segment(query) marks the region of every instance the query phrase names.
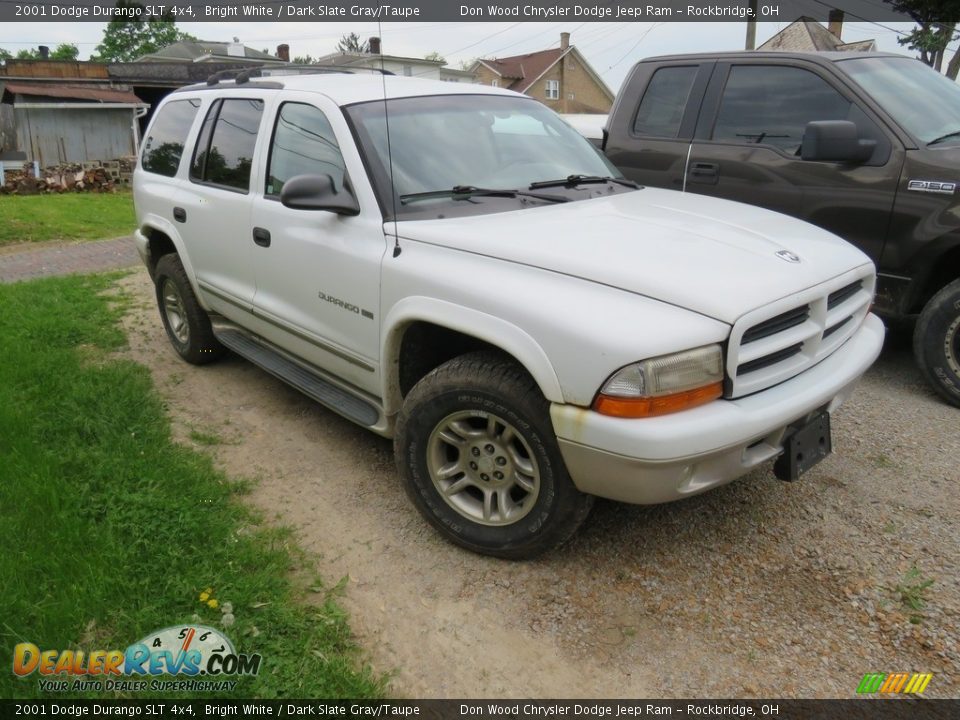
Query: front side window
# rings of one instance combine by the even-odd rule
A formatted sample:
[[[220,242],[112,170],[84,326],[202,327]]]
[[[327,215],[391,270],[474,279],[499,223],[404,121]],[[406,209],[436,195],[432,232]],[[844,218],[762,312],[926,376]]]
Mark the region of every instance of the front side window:
[[[722,99],[713,134],[713,140],[750,144],[772,145],[790,154],[798,154],[806,124],[812,121],[849,119],[851,103],[825,81],[813,72],[795,67],[746,65],[731,68]]]
[[[692,87],[698,71],[698,66],[685,66],[683,67],[669,67],[658,69],[654,74],[645,92],[638,108],[634,123],[633,132],[638,135],[671,138],[677,138],[680,126]]]
[[[278,196],[285,182],[295,176],[309,174],[329,174],[338,190],[342,187],[345,173],[344,161],[332,128],[325,114],[320,110],[310,105],[290,102],[283,105],[278,113],[271,146],[265,190],[266,196]]]
[[[248,192],[254,151],[264,104],[260,99],[225,99],[213,105],[208,113],[199,137],[191,168],[190,178],[201,182]]]
[[[559,99],[559,81],[555,80],[547,80],[546,83],[546,99]]]
[[[141,167],[146,171],[169,177],[175,176],[183,153],[185,139],[189,132],[200,105],[199,99],[171,101],[162,107],[150,128],[149,134],[144,141]]]

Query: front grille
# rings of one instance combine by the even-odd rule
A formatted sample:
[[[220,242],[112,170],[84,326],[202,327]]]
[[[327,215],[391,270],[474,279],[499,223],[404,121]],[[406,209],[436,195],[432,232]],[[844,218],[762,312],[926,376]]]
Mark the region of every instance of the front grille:
[[[784,331],[801,324],[806,321],[809,316],[809,306],[803,306],[789,311],[754,326],[744,333],[741,343],[747,344]]]
[[[803,343],[796,343],[796,344],[757,359],[741,364],[737,369],[737,375],[743,375],[775,364],[792,357],[802,351]]]
[[[856,294],[862,287],[862,281],[859,280],[843,288],[832,293],[828,297],[828,309],[832,309]]]
[[[808,369],[834,352],[854,333],[866,315],[873,297],[874,277],[869,270],[861,270],[858,278],[851,273],[747,314],[735,323],[727,350],[727,382],[725,396],[729,398],[741,397],[780,383]]]

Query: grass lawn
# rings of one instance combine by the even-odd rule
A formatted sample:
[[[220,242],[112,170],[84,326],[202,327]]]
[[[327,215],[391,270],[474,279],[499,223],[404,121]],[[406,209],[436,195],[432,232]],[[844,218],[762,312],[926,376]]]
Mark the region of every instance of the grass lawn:
[[[23,196],[13,195],[0,195],[0,246],[21,242],[34,242],[54,240],[86,240],[118,237],[131,234],[136,224],[133,206],[133,196],[129,191],[119,191],[115,193],[72,193]]]
[[[113,285],[111,275],[50,279],[0,286],[0,524],[0,698],[151,696],[116,692],[43,693],[38,687],[38,672],[20,679],[11,672],[14,645],[28,641],[43,650],[123,650],[153,631],[176,625],[203,624],[221,628],[240,653],[262,655],[259,675],[240,679],[232,696],[244,698],[376,697],[385,693],[385,683],[360,665],[344,614],[336,602],[338,584],[330,583],[315,596],[321,605],[303,605],[289,578],[291,568],[310,568],[285,531],[263,527],[238,498],[245,488],[216,471],[209,457],[171,441],[170,425],[146,367],[107,355],[126,343],[117,321],[121,311],[102,294]],[[208,586],[220,603],[231,602],[236,623],[223,629],[223,611],[199,600]],[[205,693],[185,693],[179,697],[209,696]],[[46,676],[73,681],[77,676]]]

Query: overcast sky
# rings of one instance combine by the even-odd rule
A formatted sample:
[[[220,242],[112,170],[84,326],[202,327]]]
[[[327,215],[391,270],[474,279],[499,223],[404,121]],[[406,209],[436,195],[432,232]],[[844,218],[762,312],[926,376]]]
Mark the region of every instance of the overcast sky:
[[[637,23],[469,23],[410,23],[382,23],[383,51],[388,54],[421,57],[436,50],[454,67],[478,57],[503,57],[559,46],[561,32],[571,32],[573,42],[615,93],[633,62],[645,57],[668,53],[743,49],[746,24],[738,22],[695,23],[691,22]],[[332,52],[341,36],[352,31],[364,38],[378,34],[377,23],[337,23],[247,22],[243,23],[178,23],[179,28],[199,38],[214,41],[228,41],[235,37],[251,47],[273,53],[279,43],[290,44],[291,56],[309,54],[315,57]],[[7,23],[0,27],[0,46],[12,52],[42,44],[54,47],[61,43],[73,43],[79,47],[81,59],[87,59],[101,40],[106,23]],[[908,23],[881,23],[849,22],[844,24],[842,36],[847,42],[875,38],[881,50],[908,53],[896,41],[899,35],[913,27]],[[758,45],[789,23],[758,23],[757,39]]]

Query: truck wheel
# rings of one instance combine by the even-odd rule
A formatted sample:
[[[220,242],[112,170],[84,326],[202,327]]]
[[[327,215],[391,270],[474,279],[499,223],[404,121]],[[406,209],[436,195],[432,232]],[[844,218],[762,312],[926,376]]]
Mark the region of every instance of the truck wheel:
[[[200,307],[179,257],[175,254],[167,254],[157,262],[155,274],[155,285],[158,307],[168,337],[174,348],[183,359],[193,364],[204,364],[217,359],[223,354],[224,348],[214,336],[209,318],[204,310]]]
[[[496,353],[480,352],[457,357],[432,371],[413,387],[403,403],[395,437],[395,458],[408,495],[427,520],[452,542],[479,553],[511,559],[527,559],[556,547],[571,537],[587,516],[594,498],[578,492],[567,473],[549,421],[549,406],[533,379],[514,363]]]
[[[938,292],[925,306],[916,325],[913,344],[915,357],[926,378],[936,391],[951,404],[960,407],[960,280],[955,280]]]

